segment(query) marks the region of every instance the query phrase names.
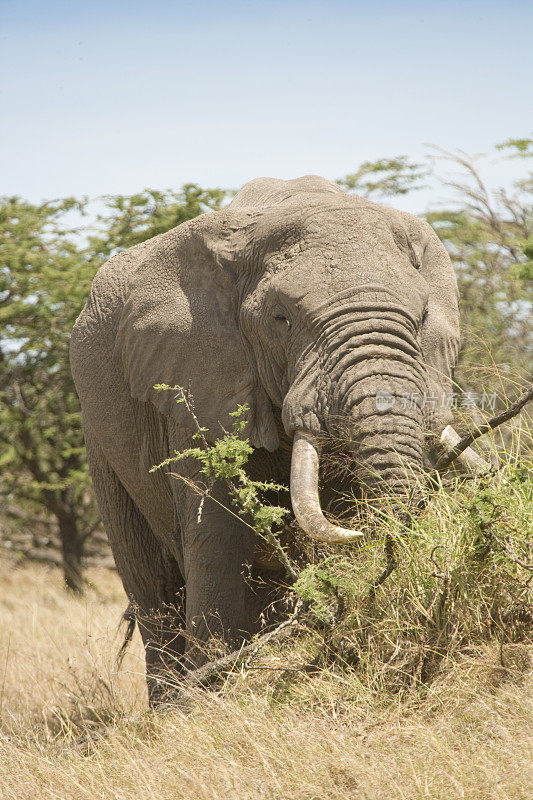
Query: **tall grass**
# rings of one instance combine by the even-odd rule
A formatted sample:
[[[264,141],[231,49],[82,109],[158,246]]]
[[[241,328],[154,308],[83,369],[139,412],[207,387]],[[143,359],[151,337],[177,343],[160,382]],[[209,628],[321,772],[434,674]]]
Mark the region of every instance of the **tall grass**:
[[[89,572],[92,586],[83,600],[64,593],[59,573],[43,567],[0,565],[0,798],[179,798],[222,799],[403,798],[519,800],[530,796],[532,779],[533,681],[531,667],[533,486],[531,469],[514,442],[494,474],[483,480],[452,477],[435,488],[426,509],[416,518],[409,533],[392,518],[381,524],[361,547],[345,550],[316,549],[295,588],[309,609],[285,638],[267,644],[247,666],[233,670],[213,691],[196,693],[193,711],[187,715],[171,709],[156,716],[147,711],[142,649],[137,634],[120,670],[115,666],[120,639],[116,626],[126,603],[117,576],[102,569]],[[382,584],[371,588],[385,564],[384,541],[391,540],[396,567]]]
[[[426,687],[464,651],[491,642],[503,644],[528,640],[533,628],[532,584],[533,566],[533,485],[529,466],[508,461],[493,476],[476,480],[455,479],[452,487],[439,486],[430,499],[429,507],[412,522],[408,533],[393,515],[377,530],[374,540],[346,555],[335,553],[319,558],[301,574],[296,590],[306,599],[312,599],[325,621],[329,615],[334,624],[323,649],[323,660],[336,660],[339,667],[356,668],[357,678],[368,688],[390,691],[412,690],[415,685]],[[384,567],[385,535],[393,552],[395,568],[384,582],[373,590],[372,585]]]

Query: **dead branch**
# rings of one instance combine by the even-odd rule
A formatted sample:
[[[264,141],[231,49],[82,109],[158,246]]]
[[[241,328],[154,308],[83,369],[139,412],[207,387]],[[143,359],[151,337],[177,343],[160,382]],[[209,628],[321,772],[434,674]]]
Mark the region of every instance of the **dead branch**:
[[[292,615],[271,631],[259,637],[254,641],[222,657],[186,673],[180,685],[181,690],[205,687],[215,681],[223,673],[236,668],[243,664],[248,667],[250,662],[265,645],[277,639],[289,628],[297,622],[304,604],[299,600]]]
[[[486,423],[482,425],[476,430],[464,436],[452,450],[438,459],[434,467],[435,471],[441,471],[446,468],[455,460],[476,440],[510,419],[518,415],[526,404],[533,399],[533,385],[531,385],[514,403],[502,412],[492,418]]]

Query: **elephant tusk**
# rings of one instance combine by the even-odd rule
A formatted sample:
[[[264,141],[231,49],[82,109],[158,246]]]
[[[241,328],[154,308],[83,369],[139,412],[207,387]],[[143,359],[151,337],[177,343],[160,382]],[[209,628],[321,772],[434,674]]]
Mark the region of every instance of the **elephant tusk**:
[[[359,531],[342,528],[327,521],[321,510],[318,489],[319,461],[319,447],[315,437],[305,431],[301,430],[295,433],[293,442],[290,484],[291,502],[296,519],[301,528],[311,537],[319,541],[332,544],[351,542],[364,534]]]
[[[491,469],[491,465],[471,448],[469,447],[457,456],[457,460],[474,474],[479,475],[488,471]],[[448,453],[461,441],[461,437],[452,426],[448,425],[443,430],[440,437],[440,441]]]

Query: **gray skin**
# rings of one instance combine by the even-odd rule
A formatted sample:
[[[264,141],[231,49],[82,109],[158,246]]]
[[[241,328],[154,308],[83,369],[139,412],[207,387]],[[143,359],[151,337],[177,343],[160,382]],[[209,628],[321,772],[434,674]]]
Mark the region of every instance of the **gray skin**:
[[[228,414],[243,402],[249,406],[247,434],[255,448],[250,464],[251,476],[288,481],[292,439],[296,431],[346,437],[361,480],[370,493],[411,492],[432,452],[427,443],[448,424],[449,411],[440,407],[440,396],[449,393],[459,345],[458,293],[450,257],[428,224],[417,218],[351,195],[318,176],[308,176],[288,181],[260,178],[245,185],[225,210],[206,214],[113,257],[96,274],[88,301],[71,334],[71,365],[82,407],[85,436],[94,489],[125,591],[137,610],[137,620],[145,644],[150,698],[156,703],[162,691],[157,676],[171,664],[176,671],[203,662],[213,636],[235,646],[257,629],[259,614],[272,597],[269,593],[279,567],[247,526],[209,499],[198,522],[198,496],[182,481],[149,469],[173,452],[191,446],[194,426],[186,409],[167,392],[155,392],[154,383],[181,385],[192,392],[197,416],[212,442],[232,423]],[[188,479],[199,480],[198,465],[190,460],[173,467]],[[396,400],[391,408],[376,408],[376,392],[388,391]],[[212,494],[222,505],[230,505],[224,486],[217,483]],[[263,577],[262,587],[247,579],[250,574]],[[439,401],[421,402],[424,392]]]

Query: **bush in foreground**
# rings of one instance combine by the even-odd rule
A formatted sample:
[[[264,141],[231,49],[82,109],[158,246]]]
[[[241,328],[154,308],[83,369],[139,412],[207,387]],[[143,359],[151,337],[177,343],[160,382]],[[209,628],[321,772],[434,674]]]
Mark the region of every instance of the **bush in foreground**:
[[[259,638],[255,648],[243,650],[234,663],[251,667],[270,647],[278,650],[287,661],[287,673],[320,673],[324,670],[349,678],[351,696],[362,692],[411,692],[418,687],[424,691],[465,652],[490,642],[502,644],[527,642],[533,630],[533,537],[533,470],[528,448],[513,442],[510,450],[495,453],[500,467],[479,478],[456,476],[445,483],[437,476],[426,510],[417,515],[386,513],[386,498],[378,512],[382,521],[371,529],[364,545],[315,547],[302,566],[285,552],[272,532],[284,522],[285,509],[267,504],[265,494],[285,487],[251,481],[244,468],[252,449],[244,439],[243,406],[234,413],[234,428],[212,446],[206,440],[184,391],[176,386],[178,402],[186,404],[197,426],[197,446],[164,461],[165,467],[184,458],[197,458],[206,484],[197,488],[203,502],[217,477],[226,481],[236,508],[277,553],[291,585],[287,595],[287,608],[295,607],[293,627],[280,630],[289,643],[271,645],[272,637]],[[523,429],[515,427],[515,439],[531,438],[526,422]],[[283,672],[283,664],[277,664],[274,670]],[[495,448],[497,434],[492,432],[492,443]]]
[[[35,566],[16,570],[0,564],[2,680],[0,696],[0,798],[166,798],[304,800],[319,797],[384,799],[403,798],[521,800],[529,792],[533,695],[531,631],[531,533],[533,522],[531,465],[511,454],[485,479],[455,478],[436,487],[426,510],[417,517],[408,536],[400,522],[389,519],[376,528],[362,547],[341,551],[315,550],[292,590],[305,607],[286,635],[266,644],[250,659],[224,674],[213,691],[194,691],[191,714],[171,709],[157,716],[147,712],[142,648],[137,636],[119,671],[115,659],[120,643],[116,624],[125,602],[116,575],[94,571],[87,599],[65,595],[57,574]],[[392,540],[396,567],[380,585],[372,586],[383,572],[386,542]]]

